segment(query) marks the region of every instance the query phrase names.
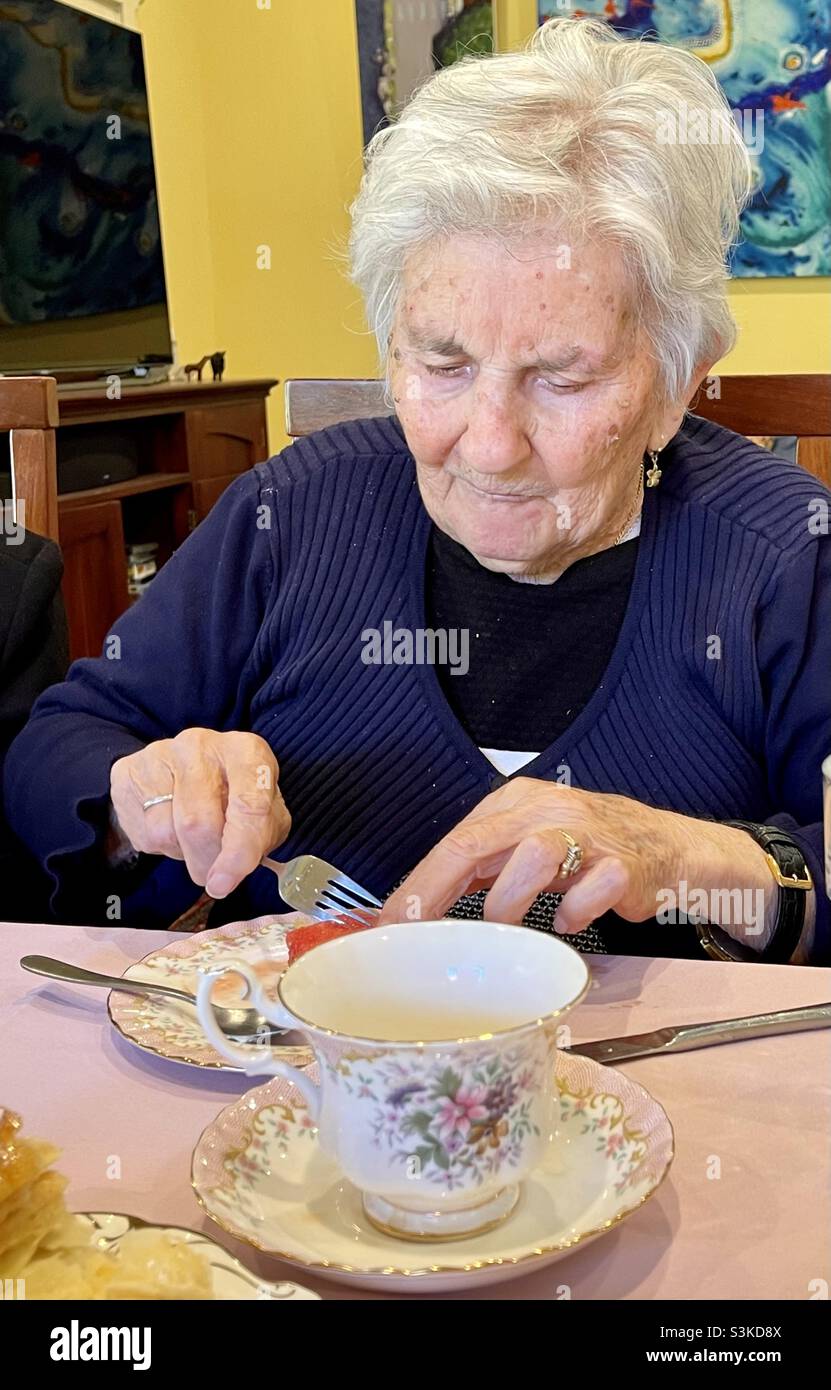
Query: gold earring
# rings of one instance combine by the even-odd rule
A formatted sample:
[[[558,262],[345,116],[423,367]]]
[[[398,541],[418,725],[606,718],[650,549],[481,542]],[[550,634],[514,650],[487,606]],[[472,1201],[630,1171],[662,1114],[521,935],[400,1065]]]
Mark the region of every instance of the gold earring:
[[[651,466],[646,473],[646,486],[651,488],[658,485],[662,476],[662,471],[658,466],[658,451],[652,450],[647,451],[651,462]]]

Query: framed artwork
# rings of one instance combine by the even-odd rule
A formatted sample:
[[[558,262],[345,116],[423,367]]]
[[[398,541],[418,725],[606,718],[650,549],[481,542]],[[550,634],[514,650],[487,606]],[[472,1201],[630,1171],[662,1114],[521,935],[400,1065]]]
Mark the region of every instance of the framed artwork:
[[[689,48],[709,64],[724,91],[752,158],[757,179],[753,199],[742,217],[742,239],[731,255],[731,274],[740,277],[831,275],[831,0],[573,0],[538,0],[538,22],[566,15],[602,16],[617,31]],[[686,138],[696,138],[691,127]]]
[[[356,9],[364,144],[380,129],[392,121],[421,82],[440,67],[447,66],[466,53],[491,53],[494,48],[494,21],[492,0],[356,0]]]
[[[5,0],[0,5],[0,108],[12,115],[0,131],[0,233],[5,271],[0,299],[0,324],[5,328],[143,310],[167,303],[142,40],[134,30],[87,17],[87,12],[49,0]]]
[[[62,0],[66,4],[98,18],[107,19],[133,28],[137,28],[137,13],[144,0]]]

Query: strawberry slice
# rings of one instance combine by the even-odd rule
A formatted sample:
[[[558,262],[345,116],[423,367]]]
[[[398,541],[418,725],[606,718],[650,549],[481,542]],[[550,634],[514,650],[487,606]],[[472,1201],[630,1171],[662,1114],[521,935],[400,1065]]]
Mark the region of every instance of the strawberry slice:
[[[307,925],[297,927],[286,933],[285,940],[288,951],[289,965],[312,949],[327,942],[367,929],[352,919],[331,919],[326,921],[315,921]]]

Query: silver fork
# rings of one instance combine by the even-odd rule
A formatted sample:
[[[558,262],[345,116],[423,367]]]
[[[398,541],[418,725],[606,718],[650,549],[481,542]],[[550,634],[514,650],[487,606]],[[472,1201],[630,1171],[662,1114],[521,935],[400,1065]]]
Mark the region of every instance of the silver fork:
[[[372,918],[382,905],[374,895],[330,864],[315,856],[303,855],[284,863],[265,856],[260,862],[277,876],[282,898],[294,908],[319,920],[327,920],[335,916],[347,915],[364,925],[369,925]]]

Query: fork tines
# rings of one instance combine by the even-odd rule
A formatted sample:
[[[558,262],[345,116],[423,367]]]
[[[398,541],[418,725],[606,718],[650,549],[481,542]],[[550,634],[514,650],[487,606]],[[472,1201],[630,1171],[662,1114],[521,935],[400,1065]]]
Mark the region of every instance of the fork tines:
[[[380,901],[346,875],[338,875],[328,881],[319,894],[318,901],[321,906],[332,909],[333,915],[340,910],[354,916],[361,914],[372,916],[382,907]]]

